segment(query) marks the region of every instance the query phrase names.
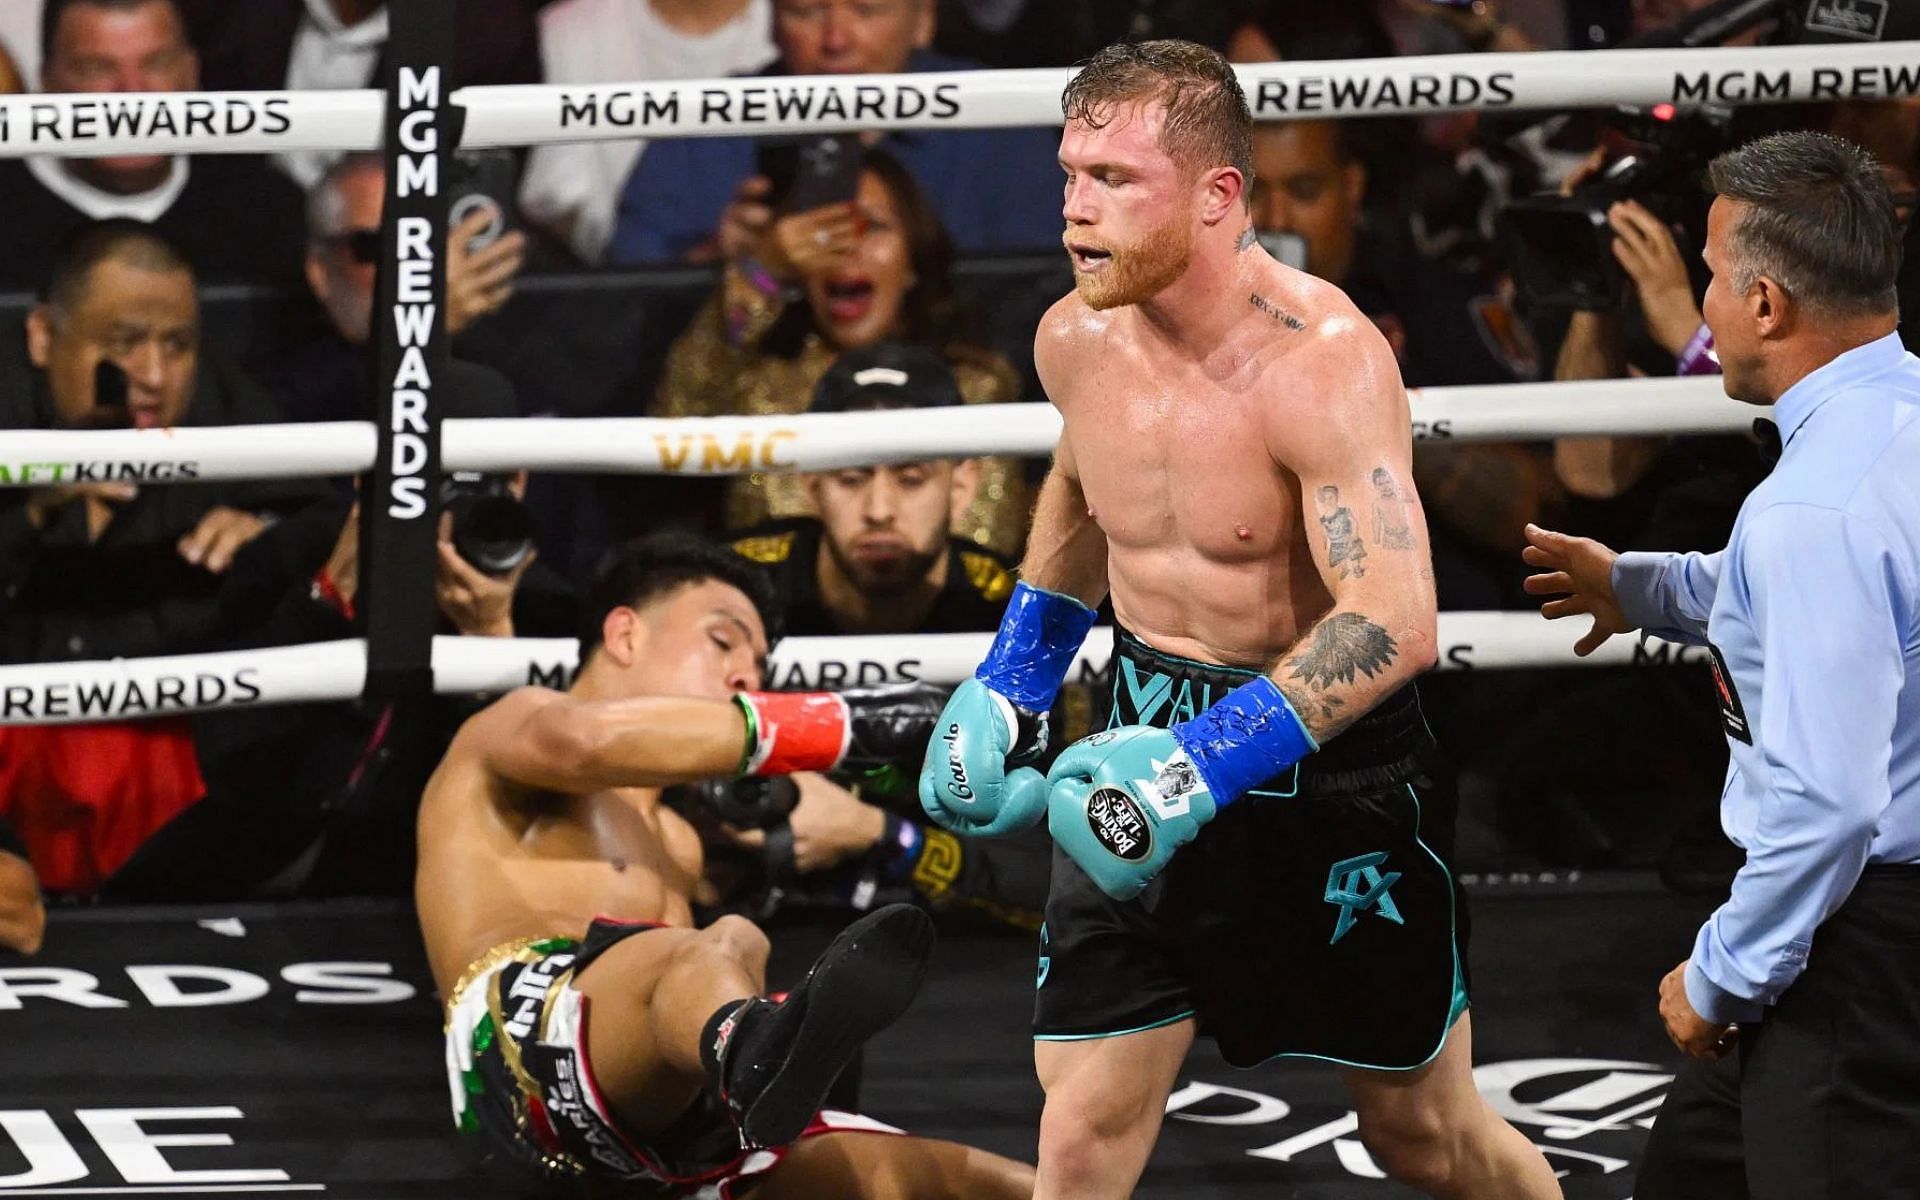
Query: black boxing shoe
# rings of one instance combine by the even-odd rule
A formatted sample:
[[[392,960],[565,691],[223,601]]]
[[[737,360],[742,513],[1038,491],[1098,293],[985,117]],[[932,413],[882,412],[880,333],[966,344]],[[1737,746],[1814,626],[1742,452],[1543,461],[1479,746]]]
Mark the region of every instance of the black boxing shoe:
[[[901,1017],[921,985],[931,954],[935,934],[929,916],[911,905],[894,904],[867,915],[841,932],[821,955],[805,979],[780,1002],[754,999],[723,1007],[709,1021],[700,1052],[710,1083],[727,1109],[746,1149],[788,1145],[804,1132],[839,1075],[867,1040]]]

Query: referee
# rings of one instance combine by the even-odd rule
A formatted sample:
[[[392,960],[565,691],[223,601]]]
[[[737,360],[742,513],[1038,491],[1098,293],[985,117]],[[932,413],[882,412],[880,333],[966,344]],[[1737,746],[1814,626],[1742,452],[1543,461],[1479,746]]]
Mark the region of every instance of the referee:
[[[1701,928],[1689,958],[1660,982],[1660,1012],[1672,1041],[1689,1057],[1661,1109],[1635,1191],[1637,1200],[1869,1200],[1920,1197],[1920,361],[1904,351],[1894,329],[1901,240],[1890,196],[1871,157],[1847,141],[1798,131],[1764,138],[1723,155],[1709,169],[1715,192],[1704,259],[1714,275],[1703,306],[1732,398],[1773,407],[1783,452],[1773,473],[1745,500],[1726,549],[1715,554],[1616,553],[1595,542],[1529,527],[1530,593],[1564,595],[1541,606],[1546,617],[1593,616],[1577,654],[1634,628],[1709,648],[1731,760],[1720,809],[1727,834],[1747,852],[1728,899]]]

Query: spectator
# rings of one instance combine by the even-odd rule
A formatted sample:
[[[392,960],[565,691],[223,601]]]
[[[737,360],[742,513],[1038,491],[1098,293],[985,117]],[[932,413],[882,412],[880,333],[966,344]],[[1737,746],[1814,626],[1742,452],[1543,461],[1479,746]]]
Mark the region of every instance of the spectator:
[[[1008,563],[948,533],[953,514],[966,509],[979,482],[975,460],[936,459],[825,472],[805,477],[818,517],[792,518],[761,527],[734,542],[736,551],[767,566],[787,607],[786,631],[801,636],[988,631],[996,628],[1013,583]],[[911,409],[957,405],[963,401],[951,370],[935,353],[919,347],[886,342],[844,353],[815,387],[811,413]]]
[[[155,654],[194,649],[208,635],[208,602],[238,548],[261,531],[272,517],[316,495],[310,484],[284,481],[138,486],[123,481],[57,484],[10,493],[0,503],[0,656],[10,663]],[[27,316],[25,343],[34,374],[0,391],[10,400],[0,427],[45,428],[121,423],[140,428],[257,424],[280,419],[268,398],[221,362],[201,363],[194,269],[175,247],[138,221],[107,221],[86,227],[61,243],[42,303]],[[97,395],[96,382],[124,379],[125,399]]]
[[[182,249],[203,281],[291,284],[297,276],[298,192],[253,156],[214,154],[198,156],[149,154],[91,158],[33,158],[0,160],[0,286],[27,291],[46,276],[53,243],[89,220],[131,218],[149,223]],[[199,87],[199,67],[173,0],[48,0],[43,22],[43,92],[85,93],[194,91]]]
[[[1402,241],[1367,225],[1362,216],[1369,176],[1353,151],[1349,121],[1291,121],[1258,126],[1254,136],[1255,178],[1251,201],[1255,225],[1263,234],[1290,233],[1304,241],[1306,269],[1342,287],[1379,326],[1398,358],[1409,387],[1513,382],[1534,375],[1532,343],[1497,288],[1478,278],[1415,253]],[[1522,543],[1523,524],[1548,518],[1560,495],[1545,451],[1526,445],[1449,446],[1423,441],[1415,457],[1416,480],[1432,526],[1436,575],[1443,608],[1500,607],[1504,600],[1523,602],[1512,557]]]
[[[111,898],[135,900],[215,900],[261,895],[406,895],[414,867],[413,817],[419,796],[470,704],[463,698],[431,696],[373,705],[358,700],[205,713],[195,721],[195,743],[207,797],[157,833],[106,887]],[[351,495],[328,497],[279,523],[239,554],[219,599],[222,648],[232,649],[362,638],[359,508]],[[575,630],[575,598],[566,582],[529,556],[493,575],[462,559],[444,511],[434,587],[442,633],[473,637],[567,637]],[[513,416],[517,407],[505,379],[486,368],[456,362],[442,393],[449,417]],[[514,497],[524,494],[525,474],[507,481]]]
[[[289,416],[300,421],[368,419],[364,356],[370,334],[386,177],[384,162],[378,154],[356,153],[340,158],[308,196],[305,280],[327,316],[329,328],[314,341],[293,353],[278,384]],[[449,232],[447,255],[448,291],[446,322],[450,334],[460,335],[475,322],[503,307],[511,295],[526,252],[526,236],[512,230],[481,250],[468,245],[488,220],[487,212],[475,212]]]
[[[1042,129],[896,130],[878,136],[933,199],[960,250],[970,253],[1006,252],[1057,246],[1061,225],[1055,136]],[[768,183],[754,175],[756,148],[750,137],[720,137],[665,140],[642,157],[625,187],[607,259],[622,264],[732,257],[745,243],[766,233],[776,217],[765,201]],[[773,37],[781,56],[762,76],[856,74],[963,70],[977,65],[928,51],[934,28],[934,0],[774,0]]]
[[[38,878],[27,856],[27,850],[7,823],[0,819],[0,950],[31,956],[40,949],[44,936],[46,915]]]
[[[719,291],[671,350],[654,411],[659,417],[794,413],[804,408],[814,385],[839,353],[890,339],[936,348],[952,366],[965,403],[1003,402],[1017,399],[1018,378],[1005,358],[959,340],[950,275],[952,246],[926,198],[900,163],[883,149],[868,149],[858,199],[852,204],[784,218],[728,259]],[[1027,488],[1017,460],[983,459],[979,493],[953,526],[958,536],[1004,554],[1015,554],[1026,523]],[[727,524],[737,528],[810,510],[804,487],[794,475],[735,479],[727,491]]]
[[[559,0],[544,7],[538,16],[542,58],[547,81],[558,84],[627,83],[640,80],[705,79],[761,70],[774,60],[771,0]],[[519,192],[524,213],[565,243],[582,262],[598,265],[612,236],[620,192],[647,144],[641,140],[549,144],[532,149]]]
[[[277,515],[311,498],[318,490],[304,483],[177,483],[140,487],[124,482],[85,482],[36,487],[0,497],[0,659],[18,662],[153,655],[205,649],[217,622],[215,598],[235,554]],[[0,427],[239,425],[276,420],[272,403],[228,369],[201,361],[193,271],[161,236],[136,221],[109,221],[85,228],[58,246],[44,301],[27,319],[26,351],[37,372],[0,388],[7,405]],[[203,789],[185,721],[158,719],[105,725],[23,726],[0,729],[0,793],[49,890],[88,893],[154,829],[199,798]],[[122,381],[126,397],[101,397],[95,385]]]
[[[385,0],[182,0],[193,42],[199,49],[208,90],[326,90],[385,87],[388,16]],[[460,0],[456,8],[455,40],[449,89],[472,84],[539,83],[539,46],[529,0]],[[337,154],[324,151],[302,151],[276,156],[275,163],[304,191],[315,185]]]

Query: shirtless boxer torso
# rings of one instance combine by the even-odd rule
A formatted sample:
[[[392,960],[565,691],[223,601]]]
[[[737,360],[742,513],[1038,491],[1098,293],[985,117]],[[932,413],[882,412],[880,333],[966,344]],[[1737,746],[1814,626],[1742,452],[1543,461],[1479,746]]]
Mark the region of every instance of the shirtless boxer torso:
[[[1165,1100],[1198,1026],[1239,1066],[1289,1053],[1343,1065],[1365,1142],[1388,1173],[1436,1196],[1549,1198],[1559,1191],[1541,1156],[1479,1099],[1472,1082],[1463,954],[1464,912],[1444,859],[1451,813],[1423,811],[1432,747],[1411,683],[1434,659],[1436,614],[1424,519],[1412,485],[1410,414],[1390,347],[1337,288],[1277,263],[1256,244],[1245,206],[1250,118],[1228,65],[1188,43],[1154,42],[1102,51],[1068,87],[1060,157],[1076,290],[1047,313],[1036,336],[1036,368],[1065,425],[1033,522],[1022,582],[992,655],[949,705],[921,782],[928,812],[962,830],[995,832],[1047,814],[1056,845],[1035,1015],[1036,1064],[1046,1092],[1038,1198],[1128,1196],[1157,1137]],[[1019,767],[1066,658],[1107,595],[1117,618],[1114,727],[1065,749],[1044,781]]]
[[[863,1039],[898,1015],[915,988],[931,934],[922,914],[897,906],[865,917],[833,944],[786,1004],[763,1002],[765,935],[738,917],[695,930],[691,901],[702,870],[702,847],[691,825],[661,803],[661,787],[751,768],[761,773],[821,766],[818,749],[790,736],[819,717],[845,712],[853,749],[879,752],[925,720],[908,701],[851,695],[842,700],[754,695],[768,646],[752,567],[721,548],[675,537],[625,547],[591,598],[605,622],[582,646],[584,667],[571,690],[520,689],[475,716],[459,732],[421,801],[416,899],[431,968],[448,1010],[448,1068],[456,1123],[485,1137],[489,1153],[538,1178],[623,1194],[769,1200],[823,1194],[908,1200],[952,1194],[1023,1198],[1032,1192],[1028,1168],[968,1148],[895,1135],[873,1121],[817,1110],[825,1087]]]

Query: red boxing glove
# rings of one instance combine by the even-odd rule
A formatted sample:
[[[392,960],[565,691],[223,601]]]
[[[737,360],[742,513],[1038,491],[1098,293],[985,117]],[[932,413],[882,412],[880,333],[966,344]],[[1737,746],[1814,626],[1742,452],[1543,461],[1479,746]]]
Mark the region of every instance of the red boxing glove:
[[[827,771],[837,766],[845,755],[852,734],[848,704],[836,693],[805,693],[746,692],[733,697],[747,715],[749,738],[740,773],[756,775],[780,775],[803,771]]]
[[[944,691],[920,683],[828,692],[792,693],[760,692],[741,693],[734,697],[748,717],[748,739],[740,774],[770,775],[838,769],[861,771],[920,761],[945,699]]]

